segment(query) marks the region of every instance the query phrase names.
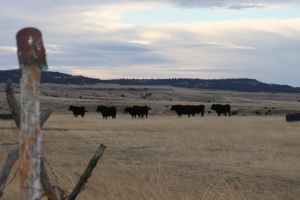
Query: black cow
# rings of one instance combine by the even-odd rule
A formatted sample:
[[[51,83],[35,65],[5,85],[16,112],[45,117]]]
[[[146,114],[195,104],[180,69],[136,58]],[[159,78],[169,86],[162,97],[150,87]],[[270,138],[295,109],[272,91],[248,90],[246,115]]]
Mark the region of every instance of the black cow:
[[[115,106],[108,107],[106,106],[100,105],[98,106],[96,111],[98,112],[102,112],[101,113],[103,117],[103,119],[111,116],[113,120],[114,119],[116,118],[117,110]]]
[[[202,113],[201,114],[202,118],[204,115],[205,110],[205,106],[203,105],[195,105],[193,106],[192,107],[192,112],[196,114],[193,115],[198,114]]]
[[[132,117],[132,118],[134,117],[135,119],[137,115],[139,118],[143,118],[145,114],[146,118],[147,118],[148,114],[148,111],[152,109],[151,108],[147,106],[134,106],[132,107],[126,107],[124,111],[125,113],[129,113]]]
[[[289,122],[293,122],[300,121],[300,113],[293,113],[291,114],[286,114],[286,121]]]
[[[69,111],[70,109],[73,113],[74,117],[78,117],[78,115],[81,115],[81,117],[84,117],[86,111],[84,106],[76,107],[78,106],[72,106],[72,104],[69,108]]]
[[[188,115],[189,118],[191,114],[191,108],[190,106],[182,105],[173,105],[171,108],[171,110],[175,111],[177,113],[178,117],[178,118],[182,116],[183,115]]]
[[[230,117],[231,115],[231,108],[229,104],[224,105],[218,104],[213,104],[211,107],[212,110],[215,110],[219,117],[223,112],[226,117],[227,113],[228,113]]]
[[[182,116],[183,115],[188,115],[188,117],[193,116],[197,115],[195,114],[200,114],[200,112],[202,116],[204,116],[204,112],[205,106],[203,105],[174,105],[171,107],[171,111],[172,110],[176,112],[178,116],[178,118]]]

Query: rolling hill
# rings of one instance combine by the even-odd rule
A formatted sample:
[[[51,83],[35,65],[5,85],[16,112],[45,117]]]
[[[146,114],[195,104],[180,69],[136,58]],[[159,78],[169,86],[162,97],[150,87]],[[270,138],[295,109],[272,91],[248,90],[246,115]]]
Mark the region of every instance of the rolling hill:
[[[105,80],[80,76],[75,76],[63,73],[47,71],[48,72],[43,72],[41,83],[63,84],[86,85],[92,85],[101,83],[105,83],[125,85],[167,85],[176,87],[191,88],[199,89],[218,90],[227,90],[245,92],[261,92],[284,93],[300,93],[300,87],[294,87],[286,85],[273,84],[269,84],[258,81],[254,79],[243,78],[229,79],[206,79],[184,78],[157,79],[117,79]],[[19,83],[21,76],[20,70],[0,70],[0,83],[5,83],[9,79],[15,83]]]

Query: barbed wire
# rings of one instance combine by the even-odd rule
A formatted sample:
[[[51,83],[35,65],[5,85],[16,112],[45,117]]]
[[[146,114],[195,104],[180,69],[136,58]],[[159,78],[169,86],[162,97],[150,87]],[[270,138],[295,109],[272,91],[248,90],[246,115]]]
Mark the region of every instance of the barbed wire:
[[[6,186],[11,184],[15,178],[19,170],[19,168],[17,168],[13,176],[9,182],[9,183],[6,184]]]
[[[18,145],[20,143],[16,142],[14,143],[0,143],[0,147],[3,146],[7,146]]]
[[[54,171],[54,169],[52,165],[50,163],[46,158],[42,152],[42,157],[43,161],[47,164],[48,167],[49,165],[50,170],[53,175],[54,176],[56,185],[58,185],[58,178]]]
[[[212,165],[221,165],[225,166],[240,167],[246,168],[254,170],[265,171],[284,171],[282,172],[286,171],[298,173],[300,172],[300,170],[283,169],[272,169],[268,168],[256,167],[249,166],[236,164],[230,164],[226,163],[222,164],[214,163],[209,163]]]
[[[222,166],[239,167],[246,168],[254,170],[265,171],[279,171],[279,172],[281,171],[286,172],[284,171],[299,173],[300,171],[300,170],[283,169],[272,169],[268,168],[256,167],[249,166],[237,164],[221,163],[206,162],[196,161],[168,161],[171,162],[176,162],[180,163],[187,162],[187,163],[189,162],[205,165],[213,165]]]

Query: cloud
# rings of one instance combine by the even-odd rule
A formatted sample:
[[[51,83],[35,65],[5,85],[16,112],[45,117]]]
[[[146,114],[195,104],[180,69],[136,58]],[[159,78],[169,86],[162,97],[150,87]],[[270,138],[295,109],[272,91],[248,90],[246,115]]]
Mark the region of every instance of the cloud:
[[[167,57],[171,57],[176,60],[176,66],[180,67],[187,66],[183,69],[193,69],[194,75],[198,74],[200,76],[205,70],[208,77],[213,71],[209,73],[210,69],[214,69],[214,72],[227,72],[222,75],[230,74],[233,76],[239,75],[244,77],[253,74],[272,74],[280,74],[280,71],[287,71],[294,68],[300,63],[300,59],[295,56],[300,50],[300,37],[299,20],[239,20],[241,21],[230,22],[208,23],[174,24],[168,24],[153,26],[149,29],[149,33],[156,32],[162,37],[156,37],[152,44],[158,46],[163,49],[162,53]],[[145,37],[148,34],[140,34]],[[182,71],[178,74],[183,75]],[[185,72],[190,74],[188,70]]]
[[[14,52],[15,53],[17,48],[16,47],[8,46],[0,46],[0,54],[3,53],[9,53]]]
[[[198,7],[199,8],[217,8],[236,9],[238,10],[245,9],[262,8],[275,6],[294,5],[300,5],[300,2],[295,1],[291,0],[284,1],[270,0],[263,0],[259,1],[253,0],[242,0],[244,1],[236,0],[209,0],[211,1],[203,0],[169,0],[170,3],[172,3],[177,6],[181,7],[194,8]]]
[[[101,78],[161,78],[184,77],[215,78],[238,77],[260,77],[262,81],[274,78],[285,83],[292,83],[291,78],[278,79],[282,73],[293,78],[294,84],[298,79],[294,74],[300,74],[299,64],[300,40],[300,17],[286,20],[274,17],[249,19],[243,18],[225,19],[216,17],[213,21],[198,21],[190,16],[186,21],[180,21],[190,10],[202,14],[200,18],[205,16],[206,12],[214,11],[209,17],[221,10],[227,15],[227,12],[240,14],[249,9],[263,11],[267,7],[283,7],[289,5],[299,6],[298,2],[290,1],[283,2],[267,0],[260,1],[214,0],[210,1],[198,0],[172,0],[152,1],[122,0],[103,1],[99,0],[77,1],[45,1],[41,2],[33,0],[22,2],[4,0],[1,6],[2,10],[6,10],[10,12],[0,12],[1,35],[0,48],[0,65],[1,69],[17,68],[16,46],[15,35],[20,28],[31,26],[36,27],[42,31],[49,66],[49,70],[74,73],[75,74]],[[136,23],[135,19],[124,22],[124,15],[134,11],[141,11],[140,17],[142,22],[144,18],[143,11],[147,11],[148,18],[154,20],[149,23]],[[163,22],[161,17],[156,18],[154,10],[161,7],[162,11],[176,7],[176,9],[169,13],[184,11],[184,13],[168,16],[172,20]],[[208,8],[204,13],[202,8]]]
[[[168,60],[162,57],[162,56],[155,52],[155,48],[139,44],[127,42],[120,42],[114,41],[106,42],[102,42],[88,43],[79,43],[67,46],[61,46],[59,50],[60,54],[58,55],[49,53],[49,57],[54,65],[73,65],[89,67],[93,68],[93,66],[107,66],[112,67],[137,65],[161,63],[169,62]]]
[[[248,5],[232,5],[226,8],[228,9],[241,10],[250,9],[254,9],[263,8],[263,6],[259,5],[255,5],[252,4]]]
[[[247,46],[243,46],[236,44],[235,44],[231,42],[205,42],[207,43],[203,43],[188,45],[181,45],[178,47],[189,49],[205,48],[209,48],[228,49],[254,49],[253,47]]]

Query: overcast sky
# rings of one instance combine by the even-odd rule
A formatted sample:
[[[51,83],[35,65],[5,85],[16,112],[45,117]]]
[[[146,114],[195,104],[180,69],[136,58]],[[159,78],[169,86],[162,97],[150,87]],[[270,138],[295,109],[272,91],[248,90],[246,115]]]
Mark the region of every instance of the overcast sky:
[[[49,67],[48,71],[56,71],[76,75],[81,75],[103,79],[124,78],[199,78],[204,79],[227,78],[252,78],[268,83],[284,84],[300,87],[300,0],[289,0],[283,1],[271,0],[137,0],[23,0],[0,0],[0,70],[19,68],[16,52],[16,33],[21,29],[27,27],[35,27],[42,32]]]

